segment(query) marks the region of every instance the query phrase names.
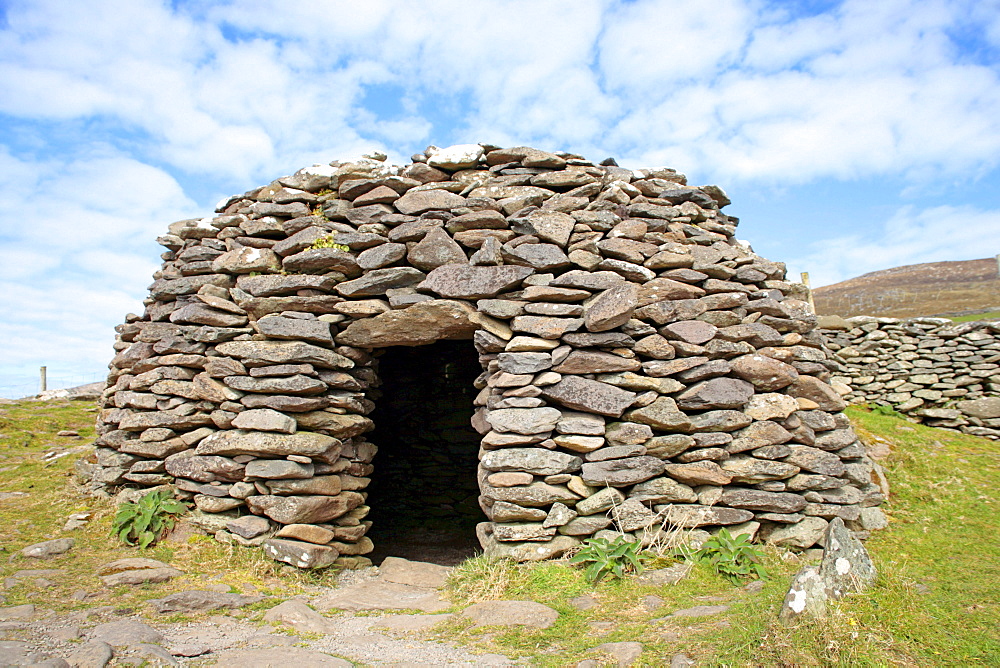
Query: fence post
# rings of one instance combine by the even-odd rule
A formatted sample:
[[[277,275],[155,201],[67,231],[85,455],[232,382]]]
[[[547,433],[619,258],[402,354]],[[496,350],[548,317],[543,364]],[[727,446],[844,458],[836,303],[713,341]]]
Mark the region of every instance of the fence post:
[[[809,272],[801,272],[801,282],[807,289],[807,300],[810,306],[814,315],[816,313],[816,309],[812,292],[810,285],[809,276]]]
[[[45,392],[47,389],[47,366],[40,366],[40,392]]]

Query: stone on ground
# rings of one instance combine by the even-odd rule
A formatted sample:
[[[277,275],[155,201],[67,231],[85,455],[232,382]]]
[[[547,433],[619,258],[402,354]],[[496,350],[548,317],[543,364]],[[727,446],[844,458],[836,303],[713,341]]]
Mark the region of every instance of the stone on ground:
[[[108,643],[98,640],[92,640],[80,646],[68,656],[66,658],[67,663],[75,668],[102,668],[110,662],[113,657],[113,649]]]
[[[460,614],[472,620],[476,627],[483,626],[527,626],[532,628],[541,629],[549,628],[559,617],[559,613],[548,606],[532,601],[488,601],[475,604],[463,610]]]
[[[327,619],[311,608],[303,601],[299,599],[290,599],[267,611],[263,617],[264,621],[282,623],[298,631],[323,634],[329,633],[334,625],[332,621]]]
[[[261,596],[245,596],[237,594],[200,590],[188,590],[168,595],[160,599],[152,599],[148,601],[155,611],[162,614],[181,612],[197,612],[239,608],[262,601],[265,597]]]
[[[25,547],[21,551],[22,556],[29,558],[48,558],[60,555],[70,550],[73,546],[75,541],[71,538],[62,538],[42,542]]]
[[[90,634],[92,640],[102,641],[112,646],[127,646],[145,643],[161,643],[165,637],[157,630],[146,624],[134,619],[116,621],[100,624],[93,628]]]
[[[413,561],[396,557],[386,557],[379,568],[379,580],[392,583],[437,589],[443,587],[452,568],[424,562]]]
[[[424,612],[439,612],[448,608],[450,604],[443,600],[436,591],[425,588],[389,582],[372,581],[355,584],[334,591],[313,601],[316,609],[322,612],[335,609],[352,611],[369,610],[389,610],[412,609]]]
[[[595,648],[612,656],[617,661],[617,665],[622,668],[631,665],[641,657],[644,648],[640,642],[610,642],[599,645]]]

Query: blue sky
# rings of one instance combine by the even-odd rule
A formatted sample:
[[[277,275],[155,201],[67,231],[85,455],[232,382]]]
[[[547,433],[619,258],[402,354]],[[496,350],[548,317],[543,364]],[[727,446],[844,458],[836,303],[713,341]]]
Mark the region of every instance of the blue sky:
[[[612,155],[629,168],[669,166],[686,173],[693,184],[719,184],[735,201],[726,211],[741,218],[740,236],[767,258],[788,262],[791,277],[808,270],[816,286],[900,264],[989,257],[1000,252],[1000,8],[999,0],[890,0],[771,2],[760,0],[557,0],[394,2],[147,0],[0,0],[0,338],[0,396],[20,396],[35,391],[38,366],[45,364],[56,384],[98,379],[112,354],[113,328],[130,311],[138,312],[162,250],[153,241],[174,220],[208,214],[220,198],[255,187],[308,165],[384,149],[397,164],[427,146],[479,141],[578,152],[598,161]]]

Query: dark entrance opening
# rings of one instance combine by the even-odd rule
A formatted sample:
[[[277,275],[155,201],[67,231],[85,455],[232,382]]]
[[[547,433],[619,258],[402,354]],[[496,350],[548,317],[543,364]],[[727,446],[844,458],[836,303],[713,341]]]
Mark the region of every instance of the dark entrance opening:
[[[376,408],[371,415],[376,429],[367,436],[379,449],[374,460],[368,499],[373,526],[368,534],[376,546],[370,557],[378,564],[388,555],[452,566],[475,553],[480,548],[475,536],[475,524],[486,519],[478,505],[477,465],[480,437],[470,424],[477,392],[472,383],[481,372],[476,350],[470,341],[441,341],[428,346],[386,348],[379,359],[380,396],[375,397]]]

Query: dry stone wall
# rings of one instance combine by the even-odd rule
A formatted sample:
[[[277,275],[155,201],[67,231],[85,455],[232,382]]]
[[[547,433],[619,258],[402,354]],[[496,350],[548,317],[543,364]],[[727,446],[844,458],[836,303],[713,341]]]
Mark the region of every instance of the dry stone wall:
[[[861,534],[883,524],[884,480],[841,412],[846,402],[830,385],[832,363],[799,285],[784,281],[785,266],[757,256],[734,236],[738,220],[720,211],[730,201],[718,186],[691,187],[672,169],[634,171],[564,153],[465,144],[447,149],[430,148],[405,167],[387,167],[383,156],[308,168],[220,204],[214,217],[176,222],[158,241],[167,248],[142,316],[130,315],[118,331],[90,477],[97,491],[169,485],[197,505],[199,518],[225,540],[263,547],[272,557],[302,567],[359,564],[371,550],[366,487],[377,471],[377,445],[366,438],[377,392],[379,348],[422,345],[445,339],[472,339],[481,365],[473,426],[482,435],[478,480],[484,520],[477,529],[486,552],[525,560],[555,557],[591,535],[652,535],[671,527],[702,530],[723,526],[802,549],[819,541],[830,519],[840,517]]]
[[[853,403],[882,403],[931,426],[953,429],[1000,441],[1000,321],[979,321],[956,324],[947,319],[931,318],[898,319],[859,316],[851,318],[821,317],[821,324],[834,360],[843,365],[832,381],[846,385],[846,398]]]

